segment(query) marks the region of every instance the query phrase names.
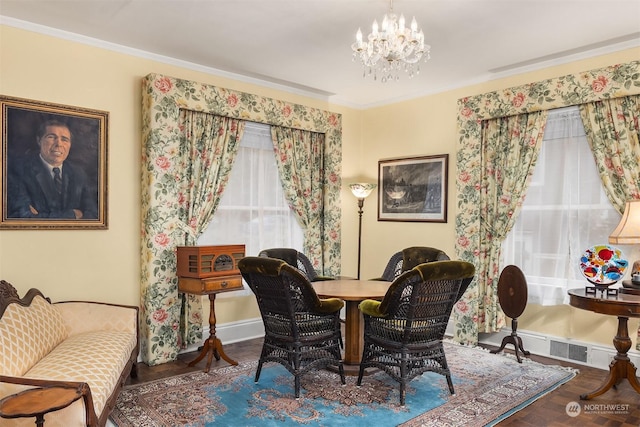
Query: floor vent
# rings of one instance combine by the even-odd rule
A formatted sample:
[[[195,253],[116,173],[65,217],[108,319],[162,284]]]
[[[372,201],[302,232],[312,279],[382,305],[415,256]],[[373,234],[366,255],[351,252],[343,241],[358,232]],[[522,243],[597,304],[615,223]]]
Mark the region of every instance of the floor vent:
[[[574,360],[582,362],[587,362],[587,347],[578,345],[570,344],[558,341],[550,340],[550,355],[560,357],[566,359]]]

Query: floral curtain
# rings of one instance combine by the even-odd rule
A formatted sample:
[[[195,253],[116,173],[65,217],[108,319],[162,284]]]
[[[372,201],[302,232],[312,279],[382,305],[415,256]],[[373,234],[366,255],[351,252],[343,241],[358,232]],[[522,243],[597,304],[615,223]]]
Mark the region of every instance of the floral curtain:
[[[323,205],[325,180],[324,175],[324,134],[272,125],[271,130],[275,153],[276,161],[284,189],[284,193],[287,200],[304,232],[304,253],[312,260],[314,269],[324,276],[323,241],[324,221],[323,216]]]
[[[627,200],[640,199],[640,95],[604,100],[580,105],[580,112],[589,144],[590,144],[606,194],[614,207],[622,214]]]
[[[456,182],[458,205],[456,221],[456,255],[460,259],[474,263],[479,270],[478,260],[482,249],[481,240],[481,192],[483,175],[482,162],[482,124],[485,120],[575,105],[607,99],[617,98],[640,93],[640,60],[608,67],[541,81],[521,86],[464,98],[458,100],[458,119],[457,170]],[[481,324],[483,330],[487,330],[483,313],[480,308],[486,297],[486,288],[478,288],[479,281],[488,279],[484,276],[475,279],[453,311],[454,339],[459,342],[467,344],[477,344]],[[497,271],[487,273],[497,275]]]
[[[327,274],[339,275],[341,254],[340,204],[342,119],[340,114],[265,97],[157,74],[149,74],[143,80],[142,131],[142,152],[141,287],[140,320],[141,358],[146,364],[153,365],[175,360],[181,345],[179,335],[181,306],[178,293],[176,271],[176,246],[186,243],[182,197],[184,169],[179,160],[185,141],[179,115],[180,110],[198,111],[218,116],[318,132],[325,134],[324,167],[325,171],[323,257]]]
[[[531,113],[483,121],[482,129],[480,207],[479,253],[477,258],[476,285],[473,291],[484,298],[477,298],[477,311],[479,315],[475,324],[462,323],[458,326],[463,330],[469,328],[484,332],[494,331],[505,325],[504,315],[500,309],[497,293],[497,284],[499,276],[501,246],[508,233],[512,228],[521,206],[539,153],[547,115],[546,111]]]
[[[234,163],[243,131],[245,122],[231,118],[218,116],[206,113],[181,109],[179,115],[179,126],[183,133],[183,140],[178,158],[179,168],[184,171],[182,178],[182,188],[179,194],[179,224],[184,232],[184,245],[195,245],[198,238],[209,224],[218,205]],[[180,335],[178,344],[182,347],[199,342],[202,338],[202,309],[200,296],[180,293],[181,309]]]
[[[622,214],[627,200],[640,200],[640,95],[619,98],[603,100],[584,104],[580,106],[580,114],[585,127],[587,139],[591,147],[605,192],[615,209]],[[637,333],[636,349],[640,350],[640,326]]]

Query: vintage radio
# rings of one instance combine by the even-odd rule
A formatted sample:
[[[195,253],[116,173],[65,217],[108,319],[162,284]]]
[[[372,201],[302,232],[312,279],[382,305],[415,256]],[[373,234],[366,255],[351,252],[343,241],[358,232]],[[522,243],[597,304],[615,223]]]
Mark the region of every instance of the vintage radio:
[[[239,275],[238,263],[245,255],[245,245],[221,245],[217,246],[179,246],[177,249],[177,274],[179,277],[200,278],[205,278],[221,276]]]

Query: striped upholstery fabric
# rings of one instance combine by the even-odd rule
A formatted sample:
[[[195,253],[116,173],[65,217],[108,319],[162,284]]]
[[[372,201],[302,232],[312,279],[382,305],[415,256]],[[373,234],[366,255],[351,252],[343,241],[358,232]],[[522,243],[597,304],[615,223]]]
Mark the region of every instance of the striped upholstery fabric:
[[[110,396],[118,386],[118,382],[137,344],[137,318],[136,311],[126,307],[96,303],[70,302],[51,304],[38,294],[27,308],[16,303],[9,304],[0,319],[0,374],[19,377],[39,379],[86,382],[90,387],[96,415],[100,418]],[[50,427],[60,427],[87,426],[84,403],[80,400],[65,408],[45,415],[45,426]],[[0,419],[0,427],[34,426],[34,418]],[[24,390],[30,386],[6,383],[0,383],[0,398]]]
[[[30,306],[26,307],[16,304],[10,304],[0,319],[0,375],[21,376],[46,355],[68,336],[62,317],[58,310],[41,296],[36,296]]]
[[[91,390],[95,409],[98,416],[101,414],[107,399],[115,387],[132,351],[136,345],[135,335],[126,332],[110,331],[96,331],[71,336],[64,341],[26,373],[24,377],[70,381],[80,381],[87,382]]]
[[[137,318],[130,308],[114,306],[105,304],[77,302],[62,302],[53,305],[62,315],[66,329],[71,336],[82,333],[94,331],[119,331],[135,334],[137,330]]]

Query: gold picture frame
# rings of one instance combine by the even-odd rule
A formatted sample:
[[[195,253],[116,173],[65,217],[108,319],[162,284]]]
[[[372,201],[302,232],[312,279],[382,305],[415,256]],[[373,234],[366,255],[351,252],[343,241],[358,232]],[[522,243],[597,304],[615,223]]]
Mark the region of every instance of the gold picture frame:
[[[107,192],[108,112],[78,107],[4,96],[0,95],[0,115],[2,126],[2,148],[0,166],[0,183],[2,198],[0,229],[108,229]]]
[[[447,223],[448,185],[448,154],[439,155],[392,159],[380,160],[378,170],[378,221],[428,222]]]

